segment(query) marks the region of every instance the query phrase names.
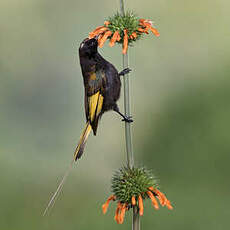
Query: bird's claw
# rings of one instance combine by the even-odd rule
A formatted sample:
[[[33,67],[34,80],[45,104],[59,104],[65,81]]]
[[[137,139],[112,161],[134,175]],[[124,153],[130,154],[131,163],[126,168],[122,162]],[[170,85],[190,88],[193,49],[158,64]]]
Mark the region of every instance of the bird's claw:
[[[120,72],[119,75],[119,76],[123,76],[129,73],[131,70],[130,68],[126,68]]]
[[[133,122],[134,121],[130,118],[133,118],[130,116],[128,117],[123,117],[125,118],[121,120],[129,123]]]

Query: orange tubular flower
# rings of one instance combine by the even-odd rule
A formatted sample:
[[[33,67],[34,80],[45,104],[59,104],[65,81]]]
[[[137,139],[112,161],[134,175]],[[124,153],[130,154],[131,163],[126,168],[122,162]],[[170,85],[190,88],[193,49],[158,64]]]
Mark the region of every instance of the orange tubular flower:
[[[119,33],[119,31],[116,31],[113,35],[111,39],[109,44],[111,48],[112,47],[114,46],[116,41],[117,41],[118,36],[120,36]]]
[[[157,29],[156,29],[152,27],[150,27],[150,29],[155,36],[159,37],[160,35],[160,34]]]
[[[163,193],[162,194],[159,190],[152,188],[154,187],[151,187],[147,188],[156,194],[159,201],[162,206],[165,206],[167,198],[165,197]]]
[[[155,191],[159,198],[160,196],[163,204],[164,207],[166,205],[168,200],[167,199],[165,195],[158,190],[156,188]]]
[[[117,198],[113,195],[112,194],[102,206],[102,210],[104,215],[107,211],[110,201],[114,200],[113,201]]]
[[[144,33],[149,34],[147,26],[144,30]]]
[[[143,217],[144,210],[143,201],[142,194],[144,198],[145,199],[146,198],[145,194],[150,198],[155,209],[158,210],[159,206],[158,202],[156,198],[158,198],[159,202],[162,206],[166,206],[169,210],[172,210],[173,208],[170,201],[169,201],[163,193],[153,187],[148,187],[148,190],[139,195],[137,199],[138,201],[139,215]],[[119,201],[117,203],[117,207],[115,213],[114,219],[118,224],[122,224],[124,221],[125,214],[127,210],[131,207],[133,207],[138,204],[135,197],[134,194],[129,202]],[[102,206],[103,215],[107,212],[107,211],[110,201],[114,201],[117,199],[115,195],[111,195],[107,200]]]
[[[94,37],[95,36],[97,35],[94,35],[96,32],[103,28],[104,28],[104,26],[100,26],[98,27],[93,31],[89,33],[89,37],[90,39]]]
[[[174,209],[173,208],[170,201],[168,200],[164,194],[157,189],[156,189],[152,187],[147,188],[152,191],[154,193],[155,193],[159,201],[162,206],[168,206],[166,207],[170,210]]]
[[[142,197],[140,194],[138,198],[139,211],[139,215],[142,216],[143,216],[143,210],[144,212],[143,203]]]
[[[124,31],[124,37],[123,46],[122,53],[125,54],[126,54],[128,47],[128,34],[126,28]]]
[[[107,26],[111,23],[109,21],[105,21],[104,24],[106,26]]]
[[[172,210],[173,208],[170,201],[168,199],[166,205],[169,210]]]
[[[137,38],[137,36],[136,32],[133,32],[131,35],[135,38]]]
[[[100,40],[98,38],[98,45],[101,49],[102,48],[108,37],[111,36],[112,32],[110,31],[106,31],[103,36],[102,36]]]
[[[119,225],[120,223],[120,214],[121,204],[122,203],[118,202],[116,211],[115,212],[115,217],[114,218]]]
[[[133,206],[137,205],[136,204],[136,201],[135,196],[132,196],[132,200],[131,201]]]
[[[108,28],[103,26],[99,27],[97,27],[94,31],[89,34],[89,37],[90,39],[94,37],[99,34],[103,33],[108,30]]]
[[[119,210],[118,205],[115,212],[114,220],[115,219],[117,222]]]
[[[159,207],[158,203],[156,199],[152,193],[153,192],[147,191],[147,193],[152,202],[153,205],[156,210],[160,209],[159,208]]]
[[[138,31],[142,33],[146,32],[145,31],[144,29],[140,28],[138,28]]]
[[[119,224],[122,224],[123,223],[126,210],[126,204],[124,203],[121,207],[120,211],[121,209],[120,215]]]
[[[152,26],[152,22],[149,20],[140,19],[139,21],[141,26],[145,27],[145,31],[144,29],[145,34],[148,30],[151,30],[154,35],[158,37],[159,35],[160,37],[160,33],[157,31],[158,30],[153,27]]]

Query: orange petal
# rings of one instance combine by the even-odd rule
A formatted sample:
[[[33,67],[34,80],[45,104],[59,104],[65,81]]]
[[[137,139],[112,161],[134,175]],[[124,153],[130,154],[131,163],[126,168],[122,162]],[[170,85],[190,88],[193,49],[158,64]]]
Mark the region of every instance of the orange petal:
[[[159,201],[162,206],[163,206],[167,203],[165,203],[165,199],[168,199],[164,196],[163,192],[162,194],[159,190],[152,188],[154,187],[149,187],[148,189],[156,194]],[[163,197],[162,195],[163,193]]]
[[[109,21],[105,21],[104,24],[106,26],[107,26],[111,23]]]
[[[127,53],[128,45],[128,34],[126,28],[124,31],[123,46],[122,53],[125,54]]]
[[[163,193],[156,189],[154,189],[155,194],[156,193],[159,200],[162,206],[165,206],[166,205],[169,210],[172,210],[173,208],[171,204],[171,203]]]
[[[144,27],[150,27],[152,25],[147,21],[143,21],[145,22],[140,22],[140,25]]]
[[[154,191],[154,188],[152,186],[148,188],[149,190]]]
[[[148,188],[149,190],[154,191],[154,188],[152,186]]]
[[[115,45],[115,43],[117,40],[118,34],[120,37],[119,32],[120,31],[115,31],[111,39],[109,44],[111,48],[112,47]]]
[[[117,219],[117,223],[120,224],[121,216],[120,218],[122,205],[123,204],[119,203],[119,207]]]
[[[118,217],[119,209],[118,204],[115,212],[114,220],[115,219],[118,223]]]
[[[142,216],[143,216],[143,212],[144,210],[143,205],[143,201],[141,196],[140,194],[138,198],[139,210],[139,215]]]
[[[115,196],[113,195],[112,194],[102,206],[103,215],[104,214],[107,212],[107,211],[110,201],[115,200]]]
[[[156,189],[155,190],[154,192],[157,194],[159,201],[161,200],[161,205],[164,206],[165,206],[167,202],[167,198],[166,197],[163,193]]]
[[[89,33],[89,37],[90,39],[94,37],[95,35],[93,34],[97,33],[95,32],[103,28],[105,26],[100,26],[98,27],[93,31]]]
[[[152,21],[148,20],[146,20],[142,19],[144,20],[139,20],[140,23],[138,23],[142,26],[147,27],[151,27],[152,25]]]
[[[120,217],[120,219],[119,223],[122,224],[123,223],[126,210],[126,204],[123,204],[121,208]]]
[[[144,29],[144,33],[149,34],[148,30],[149,30],[147,27]]]
[[[102,33],[108,30],[108,28],[103,26],[101,27],[99,27],[89,34],[89,37],[90,39],[96,36],[97,35]]]
[[[143,28],[144,26],[143,32],[147,34],[149,34],[148,31],[151,27],[151,24],[147,22],[145,22],[141,24],[142,26]]]
[[[143,21],[143,23],[141,22],[140,21],[139,26],[144,27],[146,27],[144,23]]]
[[[141,26],[145,27],[144,32],[147,33],[146,31],[148,31],[150,29],[154,35],[158,37],[159,35],[160,37],[160,34],[157,29],[156,30],[153,26],[152,28],[152,24],[151,21],[145,20],[146,21],[141,21],[140,24]]]
[[[155,36],[159,37],[160,35],[160,34],[157,29],[156,29],[152,27],[150,27],[150,29]]]
[[[162,206],[165,206],[165,202],[163,198],[162,200],[162,196],[157,195],[157,197],[159,201]]]
[[[139,27],[138,30],[140,32],[144,33],[145,31],[145,30]]]
[[[136,32],[133,32],[131,35],[135,38],[137,38],[137,36]]]
[[[172,210],[173,208],[170,201],[168,200],[167,199],[166,205],[169,210]]]
[[[102,48],[108,37],[111,36],[112,32],[110,31],[106,31],[100,40],[100,42],[98,39],[98,45],[101,49]]]
[[[136,201],[135,196],[132,196],[131,202],[134,207],[136,205]]]
[[[156,210],[160,209],[159,208],[158,202],[157,201],[155,197],[152,193],[153,192],[147,191],[147,193],[152,202],[153,205]]]
[[[142,23],[146,21],[146,19],[139,19],[139,22]]]
[[[119,225],[120,219],[120,213],[121,203],[119,202],[118,201],[117,206],[115,213],[115,217],[114,218]]]
[[[99,36],[97,40],[98,42],[99,45],[102,38],[104,35],[104,33],[100,33],[102,34],[99,34]]]

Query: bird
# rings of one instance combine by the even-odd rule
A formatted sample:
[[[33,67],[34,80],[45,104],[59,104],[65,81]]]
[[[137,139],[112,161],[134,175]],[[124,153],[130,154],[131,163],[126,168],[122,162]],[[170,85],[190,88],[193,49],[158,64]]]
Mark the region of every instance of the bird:
[[[76,149],[74,153],[74,159],[75,161],[81,157],[83,153],[86,141],[92,129],[94,135],[96,135],[99,121],[104,112],[112,110],[119,114],[119,115],[123,117],[123,121],[129,122],[133,122],[132,118],[126,116],[120,112],[117,102],[120,96],[121,84],[120,76],[123,76],[131,71],[131,69],[127,68],[118,73],[117,69],[111,63],[106,60],[99,54],[98,49],[98,44],[97,37],[90,39],[88,38],[84,39],[79,48],[79,56],[83,79],[85,92],[85,101],[84,99],[85,106],[86,124],[81,136],[78,144]]]
[[[98,123],[101,117],[105,112],[110,110],[114,111],[123,117],[122,121],[129,122],[133,122],[132,117],[128,117],[121,113],[117,104],[117,102],[120,96],[121,84],[120,77],[126,75],[132,70],[128,68],[123,69],[121,72],[118,72],[114,65],[107,61],[99,54],[98,49],[98,36],[93,37],[92,39],[87,38],[82,41],[79,48],[79,55],[80,63],[83,79],[85,96],[84,99],[85,109],[86,123],[77,146],[74,152],[74,156],[69,167],[66,171],[54,194],[52,196],[50,200],[43,213],[43,216],[45,216],[49,208],[53,206],[56,199],[63,186],[65,181],[71,170],[73,166],[73,163],[80,159],[84,151],[85,145],[88,137],[92,129],[95,136],[97,132]]]

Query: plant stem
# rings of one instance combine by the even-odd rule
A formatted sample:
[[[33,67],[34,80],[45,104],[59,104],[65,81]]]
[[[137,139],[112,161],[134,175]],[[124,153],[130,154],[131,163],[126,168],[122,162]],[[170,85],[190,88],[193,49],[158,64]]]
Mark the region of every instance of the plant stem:
[[[125,133],[126,145],[127,159],[127,163],[128,167],[132,168],[134,165],[133,147],[132,143],[131,124],[127,122],[125,122]],[[125,116],[129,117],[131,116],[130,107],[130,102],[129,83],[129,75],[125,75],[123,79],[124,83],[124,104]],[[137,206],[134,206],[133,209],[132,228],[132,230],[140,230],[140,217],[139,215]],[[128,68],[128,53],[124,54],[123,55],[123,69]],[[120,10],[123,17],[125,13],[124,8],[124,0],[120,0]]]
[[[132,140],[131,127],[131,123],[127,122],[125,122],[125,131],[126,147],[127,159],[127,163],[128,167],[132,168],[134,165],[133,149]],[[124,105],[125,115],[126,117],[130,117],[131,115],[130,108],[130,104],[129,85],[129,76],[127,75],[125,75],[123,79],[124,85]],[[123,69],[128,68],[128,54],[126,53],[127,54],[123,54]]]
[[[125,131],[126,145],[127,159],[127,163],[128,167],[132,168],[134,165],[133,148],[132,144],[131,125],[129,122],[125,122]],[[129,85],[129,74],[125,75],[123,79],[124,83],[124,104],[125,116],[130,117],[131,115],[130,108],[130,104]],[[123,55],[123,69],[128,68],[128,53],[124,54]],[[124,8],[124,1],[122,0],[120,0],[120,8],[122,16],[124,16],[125,13]]]
[[[133,213],[132,226],[132,230],[140,230],[140,216],[139,215],[137,206],[134,206],[133,209]]]

